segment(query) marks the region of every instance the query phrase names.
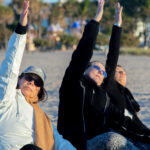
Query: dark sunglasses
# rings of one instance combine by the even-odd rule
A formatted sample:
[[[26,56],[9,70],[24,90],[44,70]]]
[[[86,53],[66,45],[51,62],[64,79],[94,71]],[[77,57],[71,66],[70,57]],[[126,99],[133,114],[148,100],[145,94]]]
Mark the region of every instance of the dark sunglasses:
[[[26,81],[30,82],[33,81],[34,81],[34,85],[38,87],[42,87],[43,86],[43,82],[42,81],[38,76],[30,74],[25,74],[25,77],[24,77]]]
[[[100,68],[99,66],[95,65],[91,66],[98,71],[101,72],[102,72],[102,73],[105,79],[107,77],[107,73]]]

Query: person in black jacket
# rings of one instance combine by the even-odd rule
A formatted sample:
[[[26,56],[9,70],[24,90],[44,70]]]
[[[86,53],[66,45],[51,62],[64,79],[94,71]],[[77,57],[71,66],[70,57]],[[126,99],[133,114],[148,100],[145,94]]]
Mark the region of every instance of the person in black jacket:
[[[114,83],[112,80],[111,86],[108,91],[109,95],[111,95],[112,99],[111,97],[112,102],[120,108],[124,109],[127,114],[132,118],[131,121],[126,124],[126,130],[125,130],[120,126],[119,122],[113,122],[113,126],[115,130],[119,132],[123,135],[131,139],[132,142],[139,148],[145,150],[150,149],[150,129],[144,125],[137,115],[137,111],[138,113],[140,110],[140,105],[137,103],[132,94],[128,88],[126,88],[126,84],[127,80],[126,72],[121,65],[117,65],[115,72],[115,78]]]
[[[108,114],[114,119],[120,120],[120,123],[125,124],[129,117],[124,115],[124,111],[120,111],[116,106],[112,104],[106,91],[108,81],[112,73],[114,73],[118,58],[119,53],[121,30],[120,26],[121,22],[121,17],[122,7],[117,3],[115,19],[116,23],[113,27],[112,33],[110,41],[110,46],[106,64],[107,74],[104,67],[101,63],[94,62],[89,65],[90,60],[92,56],[95,43],[98,32],[99,26],[99,22],[102,18],[103,10],[104,0],[98,0],[98,9],[95,18],[88,23],[85,27],[83,35],[76,49],[73,53],[71,61],[65,73],[60,89],[59,94],[60,100],[59,104],[58,121],[57,127],[59,132],[67,139],[79,150],[83,150],[87,149],[87,140],[91,139],[99,134],[104,133],[109,131],[109,127],[105,126],[105,124],[107,121],[106,117]],[[106,78],[106,80],[103,79]]]
[[[88,23],[85,27],[83,35],[77,47],[72,56],[72,59],[69,66],[66,71],[59,91],[60,97],[58,116],[58,122],[57,127],[58,131],[62,134],[64,138],[68,139],[78,150],[85,150],[86,148],[86,139],[85,130],[84,111],[83,113],[84,107],[84,99],[85,91],[82,85],[82,81],[81,80],[82,78],[87,65],[89,62],[92,56],[93,50],[98,32],[99,28],[99,21],[101,20],[103,12],[104,0],[99,0],[98,3],[98,7],[97,12],[95,18]]]

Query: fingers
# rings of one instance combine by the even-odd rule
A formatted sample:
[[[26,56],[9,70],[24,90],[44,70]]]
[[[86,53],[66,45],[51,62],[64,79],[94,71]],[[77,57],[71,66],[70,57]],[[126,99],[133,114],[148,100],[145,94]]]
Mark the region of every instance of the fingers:
[[[29,1],[27,0],[25,0],[23,6],[23,8],[20,19],[20,23],[24,26],[26,26],[28,21],[27,22],[28,19],[27,18],[29,10]]]
[[[115,24],[118,24],[118,26],[121,26],[122,22],[122,13],[123,7],[121,6],[120,5],[119,1],[116,5],[115,14]]]
[[[120,5],[119,1],[116,5],[116,9],[115,13],[120,14],[122,13],[123,7],[121,6]]]
[[[101,19],[103,14],[104,0],[98,0],[98,7],[96,15],[94,18],[95,21],[99,22]]]
[[[102,8],[104,5],[104,0],[98,0],[98,7]]]
[[[123,7],[121,5],[120,10],[121,15],[122,13]]]
[[[22,14],[28,14],[29,3],[30,2],[25,0],[24,3]]]

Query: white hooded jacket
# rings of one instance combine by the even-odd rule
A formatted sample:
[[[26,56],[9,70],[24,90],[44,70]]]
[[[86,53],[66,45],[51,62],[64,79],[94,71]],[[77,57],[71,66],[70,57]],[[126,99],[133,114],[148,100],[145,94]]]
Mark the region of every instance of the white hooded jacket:
[[[25,46],[26,40],[26,34],[21,35],[14,32],[10,38],[8,45],[8,48],[4,59],[1,65],[0,70],[0,150],[19,150],[23,145],[34,143],[35,136],[34,127],[34,111],[32,107],[25,99],[20,89],[16,89],[17,84],[18,80],[19,70]],[[70,142],[62,138],[62,136],[61,136],[53,125],[53,130],[55,145],[55,149],[58,150],[75,150],[75,149],[71,144]]]

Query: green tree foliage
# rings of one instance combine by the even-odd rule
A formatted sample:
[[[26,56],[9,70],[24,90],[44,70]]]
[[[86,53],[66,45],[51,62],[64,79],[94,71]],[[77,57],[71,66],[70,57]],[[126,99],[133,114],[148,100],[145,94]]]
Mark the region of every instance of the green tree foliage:
[[[43,18],[48,18],[49,22],[52,23],[59,23],[62,27],[67,28],[66,18],[71,25],[74,20],[79,19],[84,20],[91,19],[94,17],[97,7],[97,1],[85,0],[79,3],[77,0],[68,0],[64,3],[56,2],[58,3],[50,4],[46,4],[41,0],[30,0],[30,4],[29,21],[32,25],[33,24],[38,27],[39,38],[41,38],[42,34],[46,30],[42,30],[42,22]],[[138,45],[137,41],[139,41],[134,36],[134,31],[136,30],[136,26],[137,22],[139,19],[146,23],[150,21],[150,0],[119,0],[119,1],[124,8],[123,13],[123,24],[122,45],[125,46],[134,45]],[[105,1],[105,5],[103,17],[102,21],[100,23],[100,28],[102,33],[106,35],[106,37],[110,36],[112,30],[112,26],[114,23],[114,17],[116,0],[113,0],[109,1]],[[8,27],[7,23],[13,19],[13,15],[12,10],[7,8],[8,7],[1,6],[0,11],[0,22],[1,26],[0,28],[4,27],[2,26]],[[12,7],[15,15],[17,15],[14,17],[18,19],[12,24],[17,24],[23,3],[24,0],[12,0],[11,9]],[[142,33],[145,37],[145,42],[146,44],[147,34],[147,30],[146,30]],[[4,33],[7,33],[8,28],[2,29],[7,31]],[[5,38],[1,38],[6,40],[7,39],[7,35],[5,35]],[[107,42],[107,38],[104,41],[105,44]],[[0,3],[2,3],[2,0],[0,0]],[[67,36],[63,36],[67,39]]]
[[[77,44],[79,40],[79,38],[77,36],[73,35],[69,35],[65,33],[63,34],[61,34],[59,35],[61,44],[66,45],[68,47],[70,47]]]
[[[140,19],[145,20],[150,14],[147,13],[150,11],[148,11],[150,8],[150,1],[148,0],[131,0],[133,1],[129,0],[120,0],[121,4],[124,6],[124,10],[127,15],[130,16],[134,17],[134,19],[137,19],[142,18]]]
[[[13,18],[13,12],[11,8],[7,6],[0,5],[0,22],[1,24],[5,22],[5,23],[9,23],[12,22]]]
[[[62,27],[66,27],[65,18],[65,10],[64,12],[65,9],[59,4],[61,3],[57,3],[53,4],[50,13],[51,11],[49,18],[49,22],[52,23],[59,23]]]
[[[8,29],[6,27],[7,24],[12,23],[12,22],[14,18],[13,12],[11,8],[7,6],[0,5],[0,22],[1,28],[3,32],[2,34],[3,36],[1,43],[3,43],[5,50],[6,48],[6,46],[8,42],[7,43],[8,39]]]
[[[121,3],[124,7],[124,11],[126,15],[132,17],[132,21],[133,23],[134,21],[135,25],[138,20],[142,20],[145,24],[145,31],[143,33],[145,41],[144,43],[146,44],[144,44],[146,47],[147,43],[147,40],[148,32],[146,24],[149,22],[150,22],[150,0],[131,0],[133,1],[127,0],[120,0]],[[131,30],[132,28],[130,29],[129,27],[128,30]]]
[[[63,7],[65,11],[65,16],[68,17],[74,17],[72,18],[77,17],[79,17],[79,3],[75,0],[68,0],[67,2],[63,4]]]
[[[41,38],[42,32],[42,22],[43,18],[45,18],[46,17],[47,19],[50,12],[49,11],[49,6],[50,5],[44,4],[43,0],[34,0],[30,1],[30,3],[29,20],[30,24],[36,24],[34,25],[38,27],[39,38]],[[13,0],[12,4],[13,10],[14,10],[16,14],[20,14],[21,12],[24,0]]]
[[[108,45],[109,41],[109,37],[107,36],[105,35],[107,34],[98,34],[97,38],[96,43],[97,44],[101,46],[102,45]]]

